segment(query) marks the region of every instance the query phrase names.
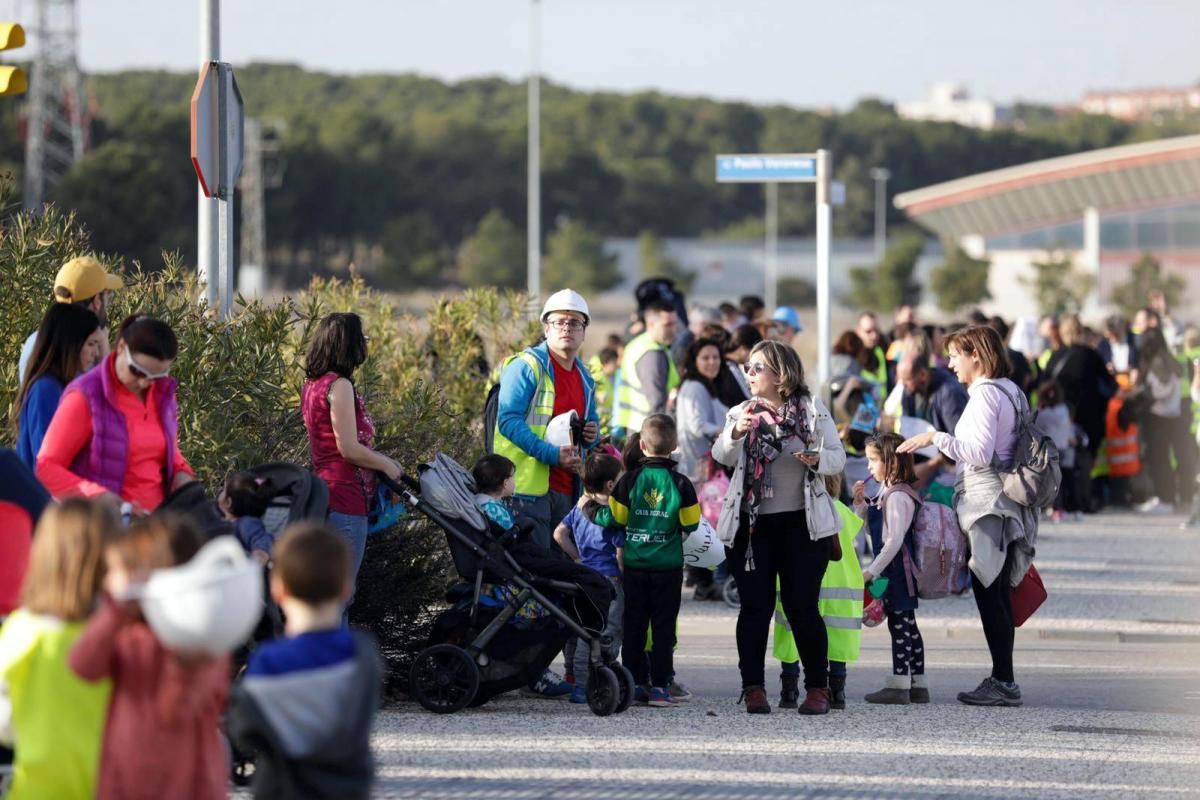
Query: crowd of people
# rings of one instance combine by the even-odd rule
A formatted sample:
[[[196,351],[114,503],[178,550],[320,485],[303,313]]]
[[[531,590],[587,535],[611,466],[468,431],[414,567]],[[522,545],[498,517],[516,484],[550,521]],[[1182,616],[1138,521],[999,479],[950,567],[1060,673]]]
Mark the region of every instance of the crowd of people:
[[[865,605],[878,599],[892,643],[893,671],[867,703],[928,703],[930,698],[906,543],[927,503],[952,507],[970,547],[970,582],[993,663],[990,675],[958,699],[969,705],[1021,705],[1013,664],[1014,618],[1011,594],[1031,569],[1039,526],[1131,504],[1146,512],[1187,511],[1185,526],[1200,526],[1195,482],[1200,401],[1200,329],[1177,322],[1156,294],[1131,322],[1110,317],[1097,332],[1073,315],[1007,322],[975,312],[960,325],[920,324],[912,307],[897,309],[890,333],[870,311],[835,339],[828,381],[813,385],[792,342],[805,331],[795,308],[767,309],[760,298],[691,308],[669,280],[639,284],[636,315],[586,362],[580,357],[593,321],[586,299],[570,289],[552,294],[541,311],[542,338],[499,365],[490,451],[473,466],[477,503],[496,527],[529,531],[515,546],[547,570],[571,560],[588,568],[588,593],[608,610],[603,640],[634,676],[636,703],[671,708],[691,698],[672,658],[685,583],[696,601],[714,600],[730,578],[741,596],[736,635],[742,701],[749,713],[769,713],[765,655],[772,622],[780,670],[779,706],[814,715],[845,707],[848,665],[857,659]],[[367,739],[381,679],[375,645],[346,626],[373,508],[404,467],[374,447],[374,421],[353,379],[368,355],[369,338],[355,313],[331,313],[319,323],[307,354],[301,404],[314,473],[329,487],[328,517],[273,537],[262,523],[272,487],[249,472],[230,475],[217,505],[249,555],[270,566],[269,593],[286,616],[284,637],[255,649],[241,682],[232,684],[230,656],[173,652],[156,639],[134,597],[150,573],[188,563],[204,540],[187,518],[153,513],[196,479],[180,444],[174,365],[180,344],[168,323],[134,313],[109,332],[108,298],[122,283],[93,258],[80,256],[61,268],[43,321],[24,346],[11,425],[17,449],[0,453],[0,518],[10,524],[0,574],[0,681],[12,702],[0,738],[15,745],[13,797],[224,797],[228,771],[218,727],[224,713],[232,741],[262,755],[258,796],[366,796],[372,771]],[[1063,483],[1051,510],[1025,506],[1001,492],[999,466],[1013,461],[1021,422],[1032,408],[1059,453]],[[531,675],[526,693],[585,704],[590,658],[586,640],[564,648],[564,671]],[[725,563],[716,569],[688,567],[682,542],[707,521],[725,547]],[[298,732],[285,722],[297,705],[327,726]],[[573,417],[570,441],[551,441],[552,422]]]

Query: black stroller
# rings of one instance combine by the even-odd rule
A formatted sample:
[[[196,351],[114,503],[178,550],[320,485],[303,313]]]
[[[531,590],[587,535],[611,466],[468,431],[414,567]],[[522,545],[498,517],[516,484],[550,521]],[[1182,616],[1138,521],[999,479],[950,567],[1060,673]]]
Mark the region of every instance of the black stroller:
[[[547,668],[570,636],[589,641],[590,658],[586,697],[590,710],[599,717],[624,712],[631,704],[635,688],[632,674],[615,660],[611,641],[602,636],[612,590],[606,577],[524,542],[529,527],[518,522],[518,530],[504,531],[489,523],[473,501],[474,490],[470,475],[452,459],[439,454],[432,464],[421,465],[419,482],[406,474],[403,487],[387,483],[409,504],[445,531],[456,570],[464,581],[446,593],[452,607],[436,618],[428,647],[416,657],[410,676],[411,695],[429,712],[450,713],[484,704],[493,696],[525,686]],[[545,617],[528,624],[513,619],[531,599],[545,612]],[[484,593],[485,584],[503,584],[513,590],[497,598]]]
[[[257,477],[269,479],[276,490],[262,519],[265,527],[276,538],[288,524],[308,519],[324,520],[327,515],[329,495],[325,482],[303,467],[284,462],[274,462],[247,469]],[[224,518],[216,502],[209,497],[200,483],[194,482],[185,485],[168,496],[158,510],[185,515],[192,518],[209,538],[221,535],[235,535],[234,525]],[[261,643],[279,637],[283,631],[283,617],[280,609],[271,599],[268,585],[264,592],[264,610],[250,640],[233,654],[235,675],[240,675],[254,648]],[[231,747],[231,777],[236,786],[247,786],[251,782],[254,770],[253,759]],[[264,568],[264,582],[270,581]]]

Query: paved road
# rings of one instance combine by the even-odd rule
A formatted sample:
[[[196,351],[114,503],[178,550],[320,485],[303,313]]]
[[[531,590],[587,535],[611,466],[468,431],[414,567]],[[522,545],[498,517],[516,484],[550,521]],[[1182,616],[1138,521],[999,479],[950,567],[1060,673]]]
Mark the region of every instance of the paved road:
[[[927,640],[927,665],[934,701],[930,706],[876,707],[861,702],[862,695],[879,687],[891,664],[886,637],[880,629],[866,632],[863,660],[850,668],[849,708],[824,718],[804,718],[792,711],[751,718],[735,703],[738,693],[733,613],[719,604],[684,602],[676,670],[697,694],[687,706],[666,710],[635,708],[620,717],[595,718],[583,707],[509,695],[478,709],[450,716],[434,716],[409,703],[382,713],[375,741],[380,766],[378,796],[428,798],[562,798],[715,798],[878,797],[1075,798],[1200,797],[1200,533],[1179,531],[1177,518],[1102,514],[1079,524],[1044,527],[1038,563],[1052,598],[1018,635],[1016,667],[1027,705],[1019,709],[979,709],[962,706],[953,697],[988,673],[988,657],[969,597],[923,604],[918,618]]]

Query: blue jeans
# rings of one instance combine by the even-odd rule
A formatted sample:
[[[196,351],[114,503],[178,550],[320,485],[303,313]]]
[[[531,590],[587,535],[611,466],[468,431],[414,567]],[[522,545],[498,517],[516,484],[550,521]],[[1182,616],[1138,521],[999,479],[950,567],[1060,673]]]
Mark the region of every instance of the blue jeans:
[[[352,561],[351,584],[352,589],[351,595],[346,604],[346,609],[343,613],[343,621],[347,621],[348,609],[353,603],[355,583],[364,555],[366,545],[368,526],[368,518],[364,515],[353,515],[330,511],[328,517],[328,522],[344,536],[351,548]]]
[[[545,495],[534,497],[523,495],[514,496],[513,505],[518,515],[522,515],[532,518],[537,524],[531,535],[535,545],[550,551],[553,531],[569,512],[574,504],[573,497],[549,490]]]

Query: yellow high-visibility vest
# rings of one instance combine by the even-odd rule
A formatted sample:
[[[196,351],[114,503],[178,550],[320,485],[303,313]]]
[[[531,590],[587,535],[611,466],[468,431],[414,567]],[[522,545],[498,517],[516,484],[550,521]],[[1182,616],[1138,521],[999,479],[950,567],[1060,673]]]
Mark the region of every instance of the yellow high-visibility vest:
[[[668,359],[668,377],[665,392],[669,393],[680,385],[680,376],[667,346],[657,343],[648,332],[640,335],[627,344],[621,363],[621,378],[617,393],[617,402],[613,423],[615,428],[622,428],[631,433],[639,431],[645,418],[650,415],[652,409],[640,383],[640,379],[637,373],[637,365],[643,356],[656,351],[662,351]]]
[[[510,459],[515,465],[516,494],[537,497],[545,495],[549,490],[549,465],[542,463],[517,446],[502,434],[497,420],[494,436],[494,452]],[[552,369],[544,372],[537,357],[527,351],[507,358],[504,364],[505,369],[513,360],[521,359],[532,369],[537,377],[538,386],[526,416],[526,423],[533,433],[543,438],[554,413],[555,389]]]
[[[853,543],[864,521],[848,507],[839,501],[835,502],[842,524],[839,535],[843,555],[840,561],[829,563],[821,584],[819,606],[827,631],[829,660],[850,663],[858,661],[860,650],[864,584],[862,573]],[[773,654],[780,662],[789,663],[800,661],[794,635],[783,611],[781,600],[777,598]]]

